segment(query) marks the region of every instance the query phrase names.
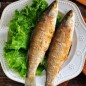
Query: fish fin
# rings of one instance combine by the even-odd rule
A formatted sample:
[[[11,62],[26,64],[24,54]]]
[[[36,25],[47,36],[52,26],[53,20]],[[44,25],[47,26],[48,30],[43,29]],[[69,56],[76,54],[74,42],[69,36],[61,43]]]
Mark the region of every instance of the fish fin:
[[[27,78],[26,78],[25,82],[25,86],[36,86],[36,83],[35,78],[30,80]]]

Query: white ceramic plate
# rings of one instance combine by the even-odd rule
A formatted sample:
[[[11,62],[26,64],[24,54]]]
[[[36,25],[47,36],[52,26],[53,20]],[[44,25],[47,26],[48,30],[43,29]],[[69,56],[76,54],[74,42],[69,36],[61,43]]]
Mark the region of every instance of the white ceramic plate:
[[[63,14],[67,13],[70,9],[74,10],[75,14],[75,28],[73,38],[72,46],[67,60],[64,64],[60,71],[55,80],[55,85],[57,85],[65,81],[73,78],[77,76],[82,70],[84,64],[85,58],[86,45],[86,25],[82,18],[81,14],[77,6],[73,3],[69,1],[62,1],[60,0],[59,3],[59,11],[63,13]],[[25,79],[18,76],[18,74],[13,71],[12,70],[8,68],[6,61],[4,58],[3,54],[3,50],[4,44],[7,38],[8,29],[7,29],[9,25],[9,22],[12,17],[15,10],[15,9],[19,9],[20,10],[25,7],[26,4],[31,4],[31,0],[21,0],[23,1],[18,1],[13,3],[6,7],[2,14],[1,19],[1,26],[2,28],[0,30],[0,53],[1,65],[5,74],[6,74],[6,76],[13,80],[18,82],[23,83],[25,82]],[[36,82],[37,86],[45,86],[46,76],[45,70],[44,72],[43,70],[43,75],[41,76],[37,76],[36,78]],[[49,4],[54,0],[47,0]]]

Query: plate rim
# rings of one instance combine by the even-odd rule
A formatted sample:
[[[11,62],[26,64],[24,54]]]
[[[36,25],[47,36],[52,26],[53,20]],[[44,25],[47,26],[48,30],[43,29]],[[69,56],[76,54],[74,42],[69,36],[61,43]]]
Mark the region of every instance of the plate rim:
[[[75,4],[76,3],[74,3],[70,1],[61,1],[63,0],[59,1],[59,2],[64,3],[72,4],[72,6],[76,8],[78,12],[78,16],[80,16],[81,20],[79,18],[80,22],[80,23],[85,31],[86,31],[85,27],[86,29],[86,24],[83,19],[81,13],[79,9]],[[60,82],[59,84],[65,81],[73,78],[77,76],[78,75],[80,74],[78,73],[80,73],[84,65],[85,59],[84,54],[85,56],[86,48],[83,53],[83,57],[82,60],[83,58],[83,63],[81,69],[77,71],[79,72],[77,73],[76,74],[77,75],[72,76],[70,77],[72,78],[68,78]],[[5,71],[4,71],[5,69],[4,65],[2,64],[4,63],[1,59],[1,65],[4,72],[6,74],[6,76],[15,81],[23,83],[21,80],[17,80],[12,78],[13,77],[9,77],[9,74]],[[22,0],[22,2],[23,2],[23,1]],[[13,3],[12,2],[12,4],[13,4]],[[5,7],[5,9],[6,9],[6,8]],[[2,13],[2,15],[3,15],[3,14]],[[2,18],[2,17],[1,16],[1,18]]]

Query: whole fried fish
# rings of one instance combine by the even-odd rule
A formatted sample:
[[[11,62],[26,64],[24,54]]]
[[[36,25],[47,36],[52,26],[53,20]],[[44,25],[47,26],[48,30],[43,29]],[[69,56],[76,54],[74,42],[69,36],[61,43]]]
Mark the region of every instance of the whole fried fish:
[[[48,58],[47,63],[47,67],[46,72],[47,70],[46,77],[47,75],[46,80],[46,86],[54,86],[54,80],[62,65],[67,58],[70,48],[72,40],[74,28],[74,12],[71,10],[70,10],[63,19],[59,28],[57,29],[55,34],[52,40],[50,47]]]
[[[58,4],[57,0],[53,2],[47,9],[43,14],[40,19],[36,27],[32,36],[32,38],[30,44],[29,52],[28,57],[29,64],[28,65],[28,72],[27,77],[25,82],[25,86],[36,86],[35,78],[36,70],[38,66],[42,61],[44,57],[45,53],[46,52],[48,48],[54,33],[55,29],[56,22],[58,11]]]

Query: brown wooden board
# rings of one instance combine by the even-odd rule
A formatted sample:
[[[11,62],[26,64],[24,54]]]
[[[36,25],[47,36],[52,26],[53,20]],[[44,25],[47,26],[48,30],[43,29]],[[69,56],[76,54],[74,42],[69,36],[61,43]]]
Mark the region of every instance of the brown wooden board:
[[[59,85],[60,86],[86,86],[86,76],[84,74],[86,74],[86,66],[85,64],[83,71],[85,73],[83,74],[81,73],[80,75],[73,79],[65,82]],[[25,85],[14,81],[13,81],[6,77],[1,67],[1,64],[0,67],[0,86],[23,86]],[[15,0],[0,0],[1,2],[0,15],[1,17],[1,12],[2,14],[3,10],[5,7],[6,6],[12,2],[13,1],[17,1]],[[74,0],[72,0],[73,2],[77,4],[80,9],[81,12],[85,20],[86,16],[86,7],[83,5],[79,3]]]

